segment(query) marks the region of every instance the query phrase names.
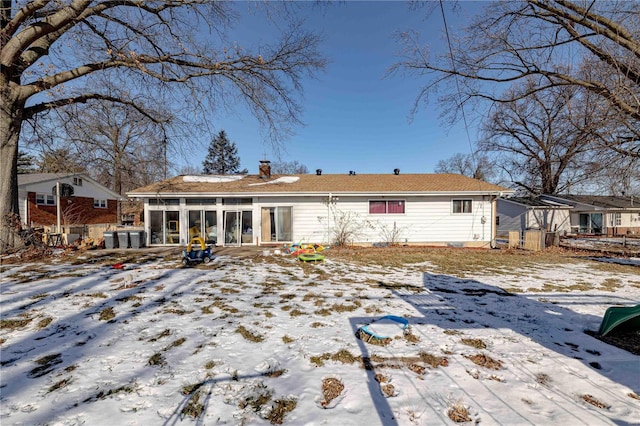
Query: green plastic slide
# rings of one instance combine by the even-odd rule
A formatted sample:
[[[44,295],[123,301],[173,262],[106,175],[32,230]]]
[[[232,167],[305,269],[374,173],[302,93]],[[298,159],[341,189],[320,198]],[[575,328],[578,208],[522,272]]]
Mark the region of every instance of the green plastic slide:
[[[640,305],[629,307],[611,307],[606,310],[602,321],[600,327],[598,334],[604,336],[606,335],[615,329],[622,331],[640,331]]]

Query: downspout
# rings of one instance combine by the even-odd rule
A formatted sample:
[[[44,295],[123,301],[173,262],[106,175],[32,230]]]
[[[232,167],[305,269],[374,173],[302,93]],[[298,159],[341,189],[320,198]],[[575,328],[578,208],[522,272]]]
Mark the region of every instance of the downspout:
[[[491,212],[492,210],[491,219],[491,248],[497,248],[496,240],[497,238],[497,227],[496,223],[497,213],[497,199],[503,195],[501,191],[496,197],[494,194],[491,204]]]
[[[329,193],[327,203],[327,246],[330,246],[330,206],[332,197],[332,193]]]
[[[56,233],[62,234],[61,225],[61,207],[60,203],[61,199],[60,192],[60,182],[56,180],[56,213],[57,217],[56,228]]]

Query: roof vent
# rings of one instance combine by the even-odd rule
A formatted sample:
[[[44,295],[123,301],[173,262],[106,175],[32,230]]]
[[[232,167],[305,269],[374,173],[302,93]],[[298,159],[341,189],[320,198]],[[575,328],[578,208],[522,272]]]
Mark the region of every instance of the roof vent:
[[[393,171],[394,175],[399,175],[400,173],[400,169],[396,168]]]
[[[316,169],[316,175],[320,176],[322,173],[322,169]]]
[[[354,171],[349,171],[349,175],[351,176],[355,176],[356,174],[356,172]]]

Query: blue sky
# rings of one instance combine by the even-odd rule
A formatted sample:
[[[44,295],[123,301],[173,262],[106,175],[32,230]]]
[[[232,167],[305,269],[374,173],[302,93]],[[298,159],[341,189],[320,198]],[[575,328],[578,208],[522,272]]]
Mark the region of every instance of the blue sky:
[[[434,97],[427,106],[423,106],[410,122],[409,113],[424,81],[398,75],[385,77],[387,69],[396,62],[400,46],[394,38],[394,32],[413,28],[420,31],[422,39],[435,51],[446,48],[443,33],[444,24],[438,9],[427,19],[425,10],[411,10],[407,1],[346,1],[319,8],[312,1],[298,6],[312,29],[325,34],[320,49],[329,61],[326,70],[315,79],[305,80],[302,120],[306,125],[295,128],[295,134],[283,143],[282,161],[297,161],[313,172],[320,167],[324,173],[347,173],[351,170],[361,173],[390,173],[397,167],[404,173],[431,173],[439,160],[448,158],[457,153],[470,153],[472,149],[462,121],[452,128],[442,124],[439,117],[441,110]],[[213,118],[214,131],[225,130],[230,140],[236,143],[241,161],[241,168],[247,168],[250,173],[257,173],[258,161],[264,158],[277,161],[256,119],[238,105],[234,113],[217,112]],[[460,2],[461,13],[455,14],[445,5],[450,32],[463,22],[462,16],[474,14],[483,6],[483,2]],[[251,31],[255,34],[268,34],[269,30],[261,28],[260,19],[249,17],[239,22],[236,31]],[[210,140],[208,135],[200,141],[204,150],[202,155],[193,155],[185,164],[200,167]],[[475,142],[476,128],[469,128],[470,139]]]

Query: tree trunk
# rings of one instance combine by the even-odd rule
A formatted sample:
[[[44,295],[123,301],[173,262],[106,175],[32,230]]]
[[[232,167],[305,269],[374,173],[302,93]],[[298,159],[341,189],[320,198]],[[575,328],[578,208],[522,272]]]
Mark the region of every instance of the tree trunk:
[[[23,242],[18,233],[20,226],[18,195],[17,168],[18,160],[18,140],[23,119],[22,114],[24,105],[11,92],[7,85],[0,83],[0,196],[0,254],[10,252],[23,246]]]

